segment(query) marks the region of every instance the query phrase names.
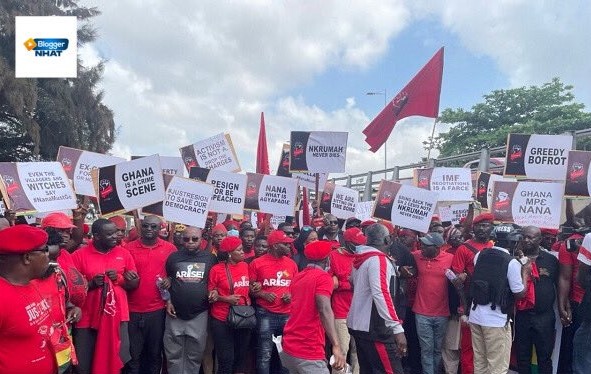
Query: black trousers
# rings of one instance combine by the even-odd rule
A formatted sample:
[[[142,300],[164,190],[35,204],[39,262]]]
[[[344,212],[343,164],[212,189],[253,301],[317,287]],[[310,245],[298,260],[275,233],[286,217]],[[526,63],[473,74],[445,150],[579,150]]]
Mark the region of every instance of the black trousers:
[[[157,311],[142,313],[130,313],[130,321],[128,327],[130,342],[130,351],[131,359],[126,366],[126,374],[159,374],[162,367],[163,337],[165,324],[165,308]]]
[[[225,321],[220,321],[215,318],[210,318],[209,324],[214,343],[216,356],[218,360],[218,367],[217,374],[223,374],[242,373],[246,372],[246,360],[250,347],[249,345],[251,333],[250,329],[231,329]]]
[[[515,318],[515,340],[518,369],[519,374],[531,374],[531,368],[532,346],[535,345],[539,374],[553,374],[552,362],[551,358],[554,346],[555,331],[554,329],[555,319],[554,312],[552,309],[546,312],[537,313],[526,311],[517,311]]]
[[[360,338],[354,334],[351,329],[350,331],[352,336],[355,340],[357,351],[359,366],[359,374],[404,374],[401,361],[396,355],[396,344],[379,342]]]
[[[567,327],[563,327],[561,340],[559,360],[558,369],[558,373],[563,374],[573,374],[573,369],[572,365],[573,357],[573,338],[576,331],[581,324],[581,319],[578,310],[580,304],[570,300],[572,315],[572,321],[571,325]]]

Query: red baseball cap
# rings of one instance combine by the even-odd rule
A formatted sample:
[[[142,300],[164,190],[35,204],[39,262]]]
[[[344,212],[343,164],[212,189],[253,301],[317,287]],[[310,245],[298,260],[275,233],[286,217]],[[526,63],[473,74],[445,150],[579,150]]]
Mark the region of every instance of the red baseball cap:
[[[13,226],[0,231],[0,254],[24,254],[35,250],[46,244],[48,239],[48,235],[45,230],[24,224]]]
[[[294,239],[287,236],[283,230],[275,230],[271,231],[267,238],[267,241],[270,247],[271,246],[280,243],[291,243],[295,240]]]
[[[110,221],[116,225],[117,229],[121,230],[125,230],[127,227],[127,225],[125,219],[121,216],[116,216],[109,218],[109,222]]]
[[[366,237],[360,229],[356,227],[354,227],[347,229],[343,234],[344,239],[346,242],[350,242],[354,244],[355,245],[365,245],[367,241]]]
[[[72,224],[71,220],[65,213],[61,212],[53,212],[44,217],[41,223],[42,228],[50,227],[60,229],[67,229],[76,228],[76,226]]]

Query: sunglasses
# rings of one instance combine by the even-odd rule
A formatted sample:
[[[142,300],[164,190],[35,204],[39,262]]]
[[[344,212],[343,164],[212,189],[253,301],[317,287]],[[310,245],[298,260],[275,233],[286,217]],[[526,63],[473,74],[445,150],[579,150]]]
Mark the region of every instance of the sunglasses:
[[[39,249],[31,251],[32,252],[38,252],[49,253],[49,246],[45,245],[47,246],[45,246],[41,249]]]
[[[328,224],[333,225],[338,225],[338,221],[336,220],[330,220],[332,221],[327,221]]]
[[[183,237],[183,241],[186,243],[188,243],[192,241],[193,242],[197,242],[201,239],[198,237]]]
[[[160,228],[160,225],[156,224],[150,224],[144,223],[140,226],[145,229],[150,229],[155,230]]]

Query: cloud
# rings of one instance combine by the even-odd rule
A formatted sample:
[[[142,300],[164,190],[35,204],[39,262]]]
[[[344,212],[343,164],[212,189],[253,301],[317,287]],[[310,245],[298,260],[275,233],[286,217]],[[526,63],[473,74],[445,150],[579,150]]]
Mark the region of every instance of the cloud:
[[[579,101],[591,104],[591,91],[588,86],[591,81],[591,66],[588,62],[591,51],[591,45],[588,41],[589,21],[591,17],[591,2],[563,3],[557,2],[515,0],[489,1],[453,0],[442,2],[420,1],[410,3],[413,14],[429,17],[435,16],[443,26],[457,36],[468,49],[478,55],[486,55],[493,58],[502,72],[508,77],[512,86],[537,85],[548,82],[554,77],[560,77],[564,83],[575,85],[575,93]]]
[[[326,112],[317,106],[305,104],[302,98],[282,97],[280,93],[312,81],[315,76],[333,68],[365,70],[387,52],[389,40],[405,27],[409,13],[402,1],[386,2],[375,1],[346,4],[335,1],[321,2],[275,1],[197,3],[188,7],[186,2],[177,1],[166,2],[152,1],[101,2],[98,6],[103,14],[92,21],[100,33],[96,43],[86,46],[81,53],[84,60],[90,64],[107,59],[102,87],[107,105],[114,110],[119,133],[113,151],[122,153],[178,155],[178,148],[221,132],[230,132],[245,170],[253,170],[260,111],[266,112],[269,125],[268,138],[275,148],[271,153],[272,157],[278,157],[281,143],[289,138],[290,130],[320,129],[358,132],[367,119],[355,105],[355,98],[348,99],[340,110]]]

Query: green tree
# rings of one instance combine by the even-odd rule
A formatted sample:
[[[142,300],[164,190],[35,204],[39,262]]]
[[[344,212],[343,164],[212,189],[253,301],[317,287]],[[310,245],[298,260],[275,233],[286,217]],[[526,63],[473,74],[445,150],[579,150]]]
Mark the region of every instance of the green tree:
[[[100,13],[97,9],[77,5],[80,0],[2,0],[0,4],[0,137],[4,146],[0,148],[0,161],[54,160],[60,145],[100,152],[107,152],[114,142],[115,126],[112,111],[102,103],[103,95],[97,88],[104,69],[103,63],[87,68],[78,59],[78,78],[50,79],[16,79],[14,71],[15,25],[15,16],[75,16],[79,19],[78,40],[78,47],[94,40],[97,35],[89,20]]]
[[[572,90],[573,86],[563,84],[558,77],[540,86],[524,87],[506,90],[496,90],[484,96],[484,102],[474,105],[471,110],[446,108],[437,120],[441,123],[455,124],[448,132],[440,134],[435,140],[434,147],[439,149],[442,157],[477,151],[485,147],[493,147],[505,145],[508,133],[545,134],[557,134],[591,127],[591,113],[585,112],[583,103],[576,103]],[[577,143],[579,149],[588,149],[590,143],[588,138]]]

